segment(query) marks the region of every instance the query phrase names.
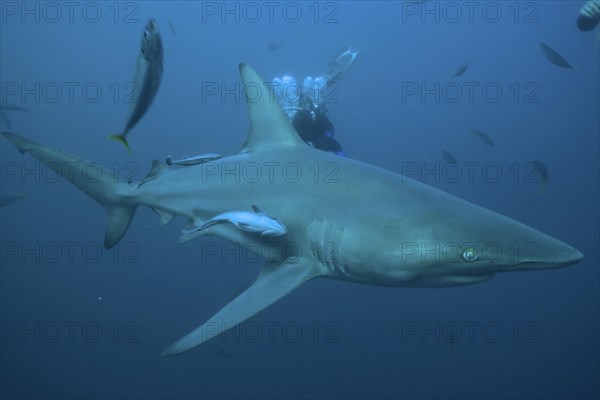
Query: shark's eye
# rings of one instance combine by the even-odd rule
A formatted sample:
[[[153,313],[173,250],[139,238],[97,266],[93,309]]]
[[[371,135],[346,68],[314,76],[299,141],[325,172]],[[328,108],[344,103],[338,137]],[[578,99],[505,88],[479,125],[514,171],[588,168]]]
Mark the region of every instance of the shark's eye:
[[[472,262],[478,259],[478,256],[475,250],[476,249],[470,248],[466,250],[465,250],[462,255],[465,260],[471,262]]]

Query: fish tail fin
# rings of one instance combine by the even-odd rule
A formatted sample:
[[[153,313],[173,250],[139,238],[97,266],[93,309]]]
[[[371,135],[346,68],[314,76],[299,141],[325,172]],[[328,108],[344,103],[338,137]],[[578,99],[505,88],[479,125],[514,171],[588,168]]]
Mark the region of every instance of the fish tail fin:
[[[123,133],[119,134],[109,135],[109,139],[114,140],[122,144],[123,144],[130,154],[131,154],[131,149],[126,139],[126,135]]]
[[[118,174],[114,171],[102,167],[94,163],[33,141],[13,133],[3,132],[4,136],[17,147],[22,154],[27,152],[42,163],[51,168],[105,208],[108,215],[108,221],[104,243],[105,248],[110,248],[117,244],[125,233],[137,209],[138,203],[134,201],[134,197],[129,184],[120,181]]]

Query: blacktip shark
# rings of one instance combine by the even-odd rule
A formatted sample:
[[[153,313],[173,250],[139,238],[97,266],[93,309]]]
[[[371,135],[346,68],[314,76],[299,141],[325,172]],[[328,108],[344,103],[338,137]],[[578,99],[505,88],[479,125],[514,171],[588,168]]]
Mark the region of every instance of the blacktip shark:
[[[177,215],[193,221],[206,220],[219,213],[246,208],[248,204],[259,204],[287,225],[287,235],[277,238],[263,238],[228,224],[219,224],[204,232],[235,243],[250,251],[259,252],[265,262],[255,282],[204,323],[166,349],[162,355],[173,356],[199,346],[251,317],[314,278],[321,277],[382,286],[439,288],[485,282],[501,272],[548,269],[575,264],[584,257],[578,250],[556,239],[511,219],[404,176],[359,161],[337,156],[306,145],[296,133],[278,102],[269,93],[263,79],[249,66],[240,64],[240,73],[244,86],[255,91],[247,100],[250,123],[249,134],[239,153],[214,161],[184,168],[154,168],[153,178],[141,186],[117,180],[114,171],[104,168],[98,180],[85,179],[90,162],[11,133],[2,133],[23,153],[27,152],[55,170],[106,209],[108,221],[104,244],[110,249],[124,236],[138,206],[143,205],[157,211],[164,225]]]

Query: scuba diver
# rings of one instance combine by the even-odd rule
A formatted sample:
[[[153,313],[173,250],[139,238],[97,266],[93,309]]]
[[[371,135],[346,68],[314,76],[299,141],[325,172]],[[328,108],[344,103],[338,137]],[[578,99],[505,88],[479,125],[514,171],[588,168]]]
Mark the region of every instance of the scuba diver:
[[[331,69],[323,76],[315,78],[308,76],[304,80],[301,87],[294,77],[287,75],[280,78],[274,78],[272,83],[275,94],[293,126],[303,141],[315,148],[342,156],[344,155],[342,147],[334,137],[334,128],[332,123],[326,115],[327,111],[325,103],[325,91],[329,85],[336,83],[348,74],[356,61],[360,51],[354,51],[348,46],[339,52],[331,64]],[[166,163],[169,167],[182,167],[200,164],[216,160],[223,156],[217,154],[204,154],[190,157],[185,157],[176,160],[171,156],[167,156]]]
[[[593,29],[597,26],[600,21],[600,0],[588,0],[580,10],[579,16],[577,20],[577,24],[578,28],[582,31],[588,31]]]
[[[304,80],[301,87],[294,77],[287,75],[280,78],[274,78],[272,82],[275,94],[297,132],[304,141],[315,148],[343,156],[344,154],[342,147],[334,137],[334,127],[327,115],[324,92],[326,88],[342,79],[352,68],[360,51],[354,51],[348,46],[339,53],[331,64],[331,70],[323,76],[315,78],[308,76]]]

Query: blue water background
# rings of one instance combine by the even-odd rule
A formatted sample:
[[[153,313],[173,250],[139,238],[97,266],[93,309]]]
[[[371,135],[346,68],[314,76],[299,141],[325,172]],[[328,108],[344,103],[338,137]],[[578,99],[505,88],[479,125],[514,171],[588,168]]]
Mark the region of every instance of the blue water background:
[[[281,2],[271,22],[263,5],[260,19],[242,3],[227,3],[240,13],[208,15],[205,7],[222,3],[174,2],[95,3],[103,13],[96,24],[85,20],[78,7],[72,24],[66,15],[56,22],[9,14],[3,0],[0,31],[0,77],[5,91],[13,83],[49,88],[39,97],[2,94],[2,100],[30,108],[30,114],[10,112],[12,131],[117,169],[124,176],[140,179],[150,170],[151,161],[171,155],[238,152],[248,130],[246,105],[239,95],[207,95],[207,84],[236,88],[239,62],[249,63],[266,79],[290,73],[300,79],[325,73],[333,56],[347,44],[363,51],[354,69],[343,79],[327,108],[347,156],[400,173],[428,167],[437,172],[412,177],[534,227],[579,249],[586,257],[580,264],[557,270],[500,274],[484,284],[446,289],[381,288],[328,280],[314,280],[247,322],[219,345],[234,357],[227,358],[201,348],[175,358],[160,358],[163,349],[211,316],[257,276],[261,263],[202,255],[204,238],[179,246],[175,242],[186,222],[179,219],[161,228],[153,211],[140,208],[117,250],[101,250],[105,221],[104,210],[67,182],[57,179],[28,156],[21,156],[5,138],[0,138],[3,195],[24,193],[27,200],[1,209],[2,262],[0,272],[1,323],[0,396],[7,398],[599,398],[599,225],[600,47],[598,31],[582,33],[574,26],[581,1],[496,2],[482,15],[485,3],[477,3],[472,21],[461,2],[426,2],[430,14],[403,2],[368,2],[293,3],[284,15]],[[129,136],[132,154],[105,137],[122,129],[127,115],[126,84],[132,80],[143,24],[151,17],[158,21],[165,46],[165,72],[160,90],[150,110]],[[479,163],[472,182],[464,175],[455,181],[444,173],[443,148],[460,161]],[[526,182],[527,162],[540,159],[551,173],[544,194],[538,181]],[[541,53],[538,42],[548,43],[577,68],[571,71],[551,64]],[[491,148],[467,133],[473,128],[488,133],[497,144]],[[102,89],[98,102],[82,92],[85,84]],[[465,75],[453,79],[449,77],[463,61],[470,63]],[[481,172],[489,163],[500,166],[501,178]],[[463,329],[455,344],[445,336],[454,325]],[[98,341],[81,331],[90,326],[103,329]],[[470,102],[466,81],[478,85]],[[64,82],[77,83],[71,100]],[[53,103],[54,83],[65,89]],[[51,340],[55,325],[62,331],[55,343]],[[463,91],[456,102],[452,90],[458,86]],[[298,22],[292,22],[296,8],[303,12]],[[69,339],[66,326],[74,326],[75,337]],[[423,94],[421,84],[439,94]],[[414,96],[406,92],[415,85],[420,89]],[[456,19],[451,4],[463,12]],[[496,99],[493,89],[499,87],[503,93]],[[494,23],[496,7],[503,13]]]

